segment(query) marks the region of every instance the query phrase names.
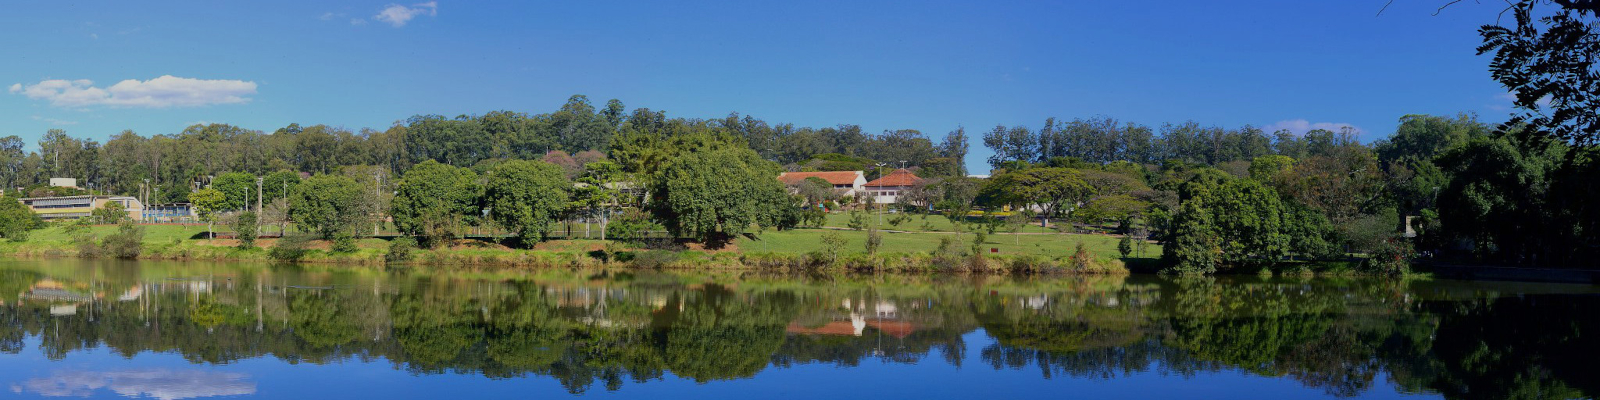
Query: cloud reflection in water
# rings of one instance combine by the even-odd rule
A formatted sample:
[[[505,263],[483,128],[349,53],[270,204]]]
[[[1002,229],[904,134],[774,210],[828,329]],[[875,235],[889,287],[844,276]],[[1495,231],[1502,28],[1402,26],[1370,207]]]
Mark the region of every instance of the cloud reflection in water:
[[[247,381],[248,375],[239,373],[210,372],[195,370],[139,369],[133,370],[100,372],[71,370],[58,370],[47,377],[35,378],[10,386],[14,393],[31,392],[42,396],[57,397],[87,397],[101,389],[107,389],[126,397],[151,397],[164,400],[170,400],[233,395],[247,395],[256,393],[256,383]]]

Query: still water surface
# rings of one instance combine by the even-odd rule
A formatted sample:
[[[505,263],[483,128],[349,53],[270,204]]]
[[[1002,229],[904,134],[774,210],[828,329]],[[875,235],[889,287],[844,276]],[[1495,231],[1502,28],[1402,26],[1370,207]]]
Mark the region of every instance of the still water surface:
[[[1487,282],[1229,278],[1093,277],[1036,278],[903,276],[831,277],[602,271],[550,271],[530,276],[364,272],[256,265],[54,261],[0,261],[0,397],[33,398],[526,398],[531,397],[964,399],[987,398],[1582,398],[1600,395],[1600,290],[1593,286]]]

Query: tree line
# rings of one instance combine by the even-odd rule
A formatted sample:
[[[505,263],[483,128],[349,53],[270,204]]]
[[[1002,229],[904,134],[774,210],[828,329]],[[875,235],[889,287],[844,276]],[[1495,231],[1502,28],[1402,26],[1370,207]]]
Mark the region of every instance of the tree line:
[[[153,202],[184,201],[188,193],[224,173],[241,172],[260,176],[283,170],[328,175],[352,166],[368,166],[396,175],[427,159],[461,168],[505,159],[537,159],[555,151],[578,158],[577,166],[609,151],[615,138],[641,134],[676,135],[699,133],[722,135],[739,140],[761,157],[794,170],[825,167],[869,169],[879,160],[900,167],[938,167],[947,175],[965,174],[963,163],[967,149],[965,132],[957,129],[938,142],[915,130],[894,130],[872,135],[854,124],[822,128],[800,127],[787,123],[775,124],[735,113],[720,119],[669,118],[665,112],[639,108],[627,113],[619,100],[610,100],[603,109],[596,109],[584,95],[574,95],[557,111],[539,114],[505,111],[460,116],[416,115],[383,130],[366,128],[355,130],[334,126],[293,124],[268,132],[224,124],[194,125],[176,133],[147,136],[128,130],[114,135],[105,141],[70,136],[65,130],[51,129],[38,141],[36,150],[26,151],[27,144],[17,135],[0,137],[0,182],[7,191],[31,192],[39,189],[52,177],[77,178],[81,186],[105,193],[126,194],[153,193]],[[838,159],[855,160],[840,165]]]

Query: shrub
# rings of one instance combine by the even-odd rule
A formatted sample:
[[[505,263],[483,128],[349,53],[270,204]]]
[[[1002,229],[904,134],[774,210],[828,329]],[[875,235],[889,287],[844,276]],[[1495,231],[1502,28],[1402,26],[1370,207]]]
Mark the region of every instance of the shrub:
[[[827,260],[830,263],[837,261],[839,249],[846,245],[846,240],[839,233],[830,231],[822,234],[820,240],[825,246],[825,251],[828,255]]]
[[[653,221],[650,214],[641,210],[629,208],[625,210],[621,215],[609,221],[605,229],[606,239],[626,241],[637,241],[644,238],[644,232],[657,231],[664,231],[665,227]]]
[[[29,208],[21,204],[19,200],[11,196],[0,196],[0,238],[4,238],[14,242],[21,242],[27,240],[29,231],[38,228],[43,224],[41,219]]]
[[[1134,249],[1133,246],[1134,246],[1132,238],[1128,235],[1124,235],[1121,239],[1118,244],[1118,250],[1123,258],[1129,257],[1132,253]]]
[[[85,258],[96,258],[99,254],[99,242],[98,238],[90,228],[92,227],[92,222],[90,218],[80,218],[65,225],[64,230],[68,235],[72,243],[77,247],[79,256]]]
[[[820,207],[809,206],[801,212],[800,219],[800,224],[802,225],[819,227],[824,225],[826,221],[826,217],[827,213],[823,211]]]
[[[642,268],[660,268],[668,266],[678,260],[679,255],[675,252],[660,250],[652,250],[648,251],[631,253],[627,261],[631,261],[635,267]]]
[[[907,222],[911,219],[910,215],[904,212],[899,212],[889,218],[888,221],[891,225],[897,227]]]
[[[868,228],[865,244],[867,255],[875,255],[882,244],[882,235],[876,226]]]
[[[247,211],[240,214],[233,219],[231,225],[235,232],[236,238],[239,241],[238,248],[243,249],[255,248],[254,243],[258,236],[258,217],[256,213]]]
[[[1095,264],[1093,256],[1089,252],[1084,244],[1080,242],[1076,244],[1076,249],[1070,260],[1071,267],[1076,271],[1087,271],[1094,268]]]
[[[91,211],[91,219],[103,224],[108,224],[119,223],[128,218],[125,206],[117,202],[108,202],[102,207]]]
[[[862,230],[867,224],[865,214],[861,211],[857,210],[849,211],[849,219],[847,223],[848,227],[853,230]]]
[[[389,263],[394,263],[405,262],[411,260],[413,256],[413,251],[417,249],[418,245],[416,240],[409,236],[401,236],[390,241],[388,250],[385,256],[385,261]]]
[[[1403,275],[1410,272],[1410,265],[1411,259],[1415,254],[1412,244],[1404,238],[1391,236],[1374,249],[1369,259],[1361,265],[1364,272],[1382,275],[1395,276]]]
[[[117,232],[107,236],[100,245],[102,251],[106,255],[121,259],[136,259],[141,254],[144,234],[144,228],[140,227],[131,220],[124,218],[119,223]]]
[[[618,260],[621,253],[625,252],[626,246],[618,242],[613,241],[608,243],[598,251],[598,254],[596,258],[603,262],[609,262]]]
[[[270,249],[268,256],[275,260],[287,262],[296,262],[302,259],[308,252],[307,248],[312,238],[309,234],[296,234],[283,237]]]
[[[1050,261],[1035,255],[1023,255],[1011,259],[1010,268],[1012,272],[1037,272],[1052,268]]]
[[[341,231],[334,234],[332,238],[331,251],[335,253],[349,253],[357,251],[359,249],[354,235],[348,232]]]
[[[932,254],[931,264],[938,269],[952,270],[960,267],[963,256],[960,251],[956,246],[955,241],[952,237],[946,236],[940,238],[940,242]]]

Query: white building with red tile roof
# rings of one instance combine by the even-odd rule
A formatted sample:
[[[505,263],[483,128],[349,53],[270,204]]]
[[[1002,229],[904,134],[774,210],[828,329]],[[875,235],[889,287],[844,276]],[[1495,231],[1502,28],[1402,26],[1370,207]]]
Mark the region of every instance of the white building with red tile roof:
[[[897,202],[902,193],[914,187],[921,179],[906,169],[897,169],[891,173],[863,185],[864,189],[876,204],[888,204]]]
[[[820,178],[832,184],[835,192],[842,196],[849,197],[855,196],[867,182],[862,171],[826,171],[824,172],[784,172],[777,178],[786,185],[793,185],[812,177]]]

